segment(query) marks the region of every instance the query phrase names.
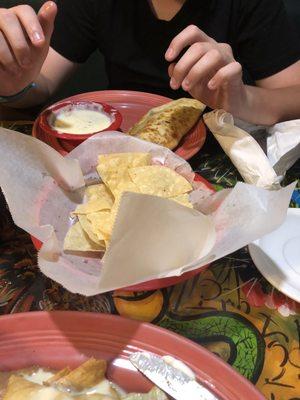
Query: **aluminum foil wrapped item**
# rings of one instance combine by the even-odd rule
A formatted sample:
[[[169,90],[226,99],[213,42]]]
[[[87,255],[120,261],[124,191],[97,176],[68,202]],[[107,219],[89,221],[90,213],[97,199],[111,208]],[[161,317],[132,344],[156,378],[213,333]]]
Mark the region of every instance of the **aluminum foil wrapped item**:
[[[136,193],[126,192],[122,198],[113,230],[110,245],[103,258],[88,255],[68,254],[63,251],[63,241],[71,223],[70,214],[83,199],[83,184],[97,178],[95,169],[99,154],[131,152],[145,152],[151,154],[153,162],[160,163],[182,174],[192,183],[194,176],[188,163],[167,149],[117,132],[101,133],[90,138],[64,158],[47,145],[34,138],[12,131],[0,129],[0,184],[15,223],[41,241],[43,245],[38,256],[39,267],[44,274],[58,282],[70,291],[90,295],[136,284],[152,279],[173,276],[195,269],[235,251],[276,228],[283,222],[294,185],[274,190],[270,190],[245,183],[238,183],[233,190],[223,190],[215,194],[206,188],[193,183],[194,190],[191,194],[194,210],[167,199]],[[261,165],[254,181],[262,186],[265,181],[273,189],[277,178],[266,163],[265,176],[259,176],[263,171]],[[251,168],[255,170],[255,160],[251,159]],[[237,153],[243,152],[243,146]]]
[[[282,122],[270,127],[254,125],[237,119],[233,120],[232,116],[224,111],[220,110],[216,110],[203,116],[207,125],[218,141],[242,175],[246,182],[257,184],[260,186],[267,187],[274,181],[275,185],[283,178],[286,172],[300,157],[300,120],[294,120]],[[249,158],[253,159],[254,149],[257,154],[254,158],[254,163],[259,158],[262,167],[261,172],[262,176],[266,166],[266,157],[269,161],[269,163],[273,170],[268,169],[267,177],[267,181],[259,179],[250,171],[244,173],[244,169],[249,168]],[[244,162],[244,149],[242,154],[237,152],[243,146],[248,147],[247,156]],[[264,148],[267,157],[263,156],[261,146]],[[274,180],[274,172],[277,176]],[[258,171],[260,169],[254,168]]]
[[[204,121],[214,136],[240,173],[246,183],[252,184],[256,186],[268,189],[275,189],[279,188],[279,179],[277,175],[264,152],[255,139],[248,133],[244,130],[234,125],[234,120],[232,115],[222,110],[216,110],[204,115]]]

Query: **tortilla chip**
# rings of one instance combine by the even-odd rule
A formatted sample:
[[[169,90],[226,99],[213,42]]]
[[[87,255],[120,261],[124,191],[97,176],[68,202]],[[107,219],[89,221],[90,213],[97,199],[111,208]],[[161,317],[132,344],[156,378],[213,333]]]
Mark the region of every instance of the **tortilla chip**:
[[[150,154],[146,153],[137,153],[139,152],[133,153],[117,153],[105,154],[99,155],[98,160],[99,165],[106,165],[112,169],[116,169],[119,167],[126,168],[149,165],[151,160]]]
[[[113,198],[111,193],[108,189],[104,184],[94,184],[96,185],[91,185],[86,187],[85,192],[85,196],[86,194],[88,201],[93,200],[99,198],[106,198],[109,202],[109,200],[113,201]]]
[[[50,378],[43,382],[44,385],[49,386],[50,386],[57,382],[58,380],[67,375],[71,372],[71,369],[68,367],[65,368],[59,371],[54,375]]]
[[[112,208],[114,207],[116,202],[120,200],[121,197],[124,192],[129,192],[140,193],[140,191],[137,185],[133,182],[132,181],[129,175],[128,176],[130,180],[124,181],[121,182],[115,189],[114,196],[115,194],[115,200],[114,204]]]
[[[123,181],[116,187],[115,192],[115,201],[111,209],[111,215],[113,222],[114,223],[119,207],[123,193],[125,192],[129,192],[140,193],[139,189],[135,183],[133,183],[128,173],[129,180],[131,181]]]
[[[109,200],[105,198],[93,198],[93,199],[86,203],[78,205],[75,210],[72,214],[76,215],[83,214],[83,215],[103,210],[108,210],[112,208],[113,203],[112,199]]]
[[[100,155],[98,159],[99,163],[97,167],[97,171],[99,175],[102,180],[109,188],[114,195],[115,193],[115,189],[121,182],[126,181],[130,181],[128,173],[128,169],[133,167],[144,166],[149,165],[151,158],[149,154],[145,153],[114,153],[112,154]]]
[[[87,215],[78,215],[78,218],[81,226],[85,232],[88,236],[90,240],[94,242],[95,244],[99,244],[104,246],[104,242],[103,244],[104,239],[102,236],[102,238],[96,235],[93,229],[93,227],[90,221],[88,220]]]
[[[141,193],[145,194],[154,195],[167,198],[176,196],[182,194],[186,193],[192,190],[191,184],[183,177],[174,171],[169,168],[156,165],[151,166],[131,168],[129,171],[132,181],[136,184],[139,189]]]
[[[191,203],[189,199],[189,195],[186,193],[173,197],[169,198],[169,199],[174,201],[187,207],[192,208],[193,208],[193,204]]]
[[[20,376],[12,375],[9,379],[7,387],[4,395],[3,400],[17,400],[32,399],[36,396],[40,396],[39,398],[43,398],[41,395],[42,391],[46,391],[45,394],[50,392],[55,394],[56,390],[52,388],[46,388],[41,385],[31,382]],[[51,398],[55,398],[54,396]],[[65,398],[68,399],[68,397]]]
[[[75,400],[107,400],[120,399],[120,397],[118,396],[114,396],[114,397],[111,395],[107,396],[107,395],[95,393],[90,394],[75,396],[72,398]],[[111,394],[113,393],[113,390],[111,390]],[[63,399],[58,399],[61,400],[65,400]],[[155,400],[159,400],[161,399],[157,399]]]
[[[97,244],[90,240],[88,236],[83,229],[80,223],[81,222],[77,222],[73,225],[72,225],[66,235],[64,242],[64,250],[67,251],[103,251],[103,247],[101,244]]]
[[[77,368],[72,371],[67,375],[63,377],[56,382],[56,387],[60,388],[72,390],[80,392],[84,390],[92,387],[98,384],[105,379],[105,375],[107,367],[107,364],[105,360],[99,360],[91,358]]]
[[[204,110],[206,106],[198,100],[185,98],[181,98],[150,110],[142,119],[129,130],[128,134],[150,142],[158,144],[171,149],[177,147],[180,141],[197,122]]]
[[[110,238],[112,232],[113,226],[114,221],[112,217],[111,212],[107,211],[99,211],[101,212],[97,212],[89,214],[87,216],[88,221],[91,223],[93,231],[100,241],[101,240],[106,240]]]
[[[120,397],[118,396],[112,397],[111,395],[109,396],[102,394],[93,393],[91,394],[75,396],[72,398],[75,400],[107,400],[120,399]],[[58,399],[61,400],[65,400],[63,399]],[[157,399],[155,400],[159,400],[161,399]],[[113,392],[113,390],[110,391]]]
[[[157,387],[153,387],[150,392],[141,394],[139,393],[132,393],[128,394],[121,398],[124,400],[168,400],[168,398],[165,393],[158,388]]]
[[[43,386],[29,381],[24,378],[17,376],[11,376],[9,380],[7,388],[3,398],[5,400],[23,400],[42,399],[65,400],[70,400],[74,399],[79,400],[107,400],[108,396],[100,394],[85,394],[77,396],[74,396],[66,392],[62,392],[55,388],[56,387]],[[115,397],[108,397],[116,399],[119,397],[115,396]],[[112,394],[114,393],[112,389]]]

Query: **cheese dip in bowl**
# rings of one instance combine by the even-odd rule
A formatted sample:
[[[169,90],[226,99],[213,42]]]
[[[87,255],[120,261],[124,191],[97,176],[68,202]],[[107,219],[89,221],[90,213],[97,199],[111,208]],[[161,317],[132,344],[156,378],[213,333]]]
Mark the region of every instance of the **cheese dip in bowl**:
[[[41,115],[39,121],[40,128],[48,135],[57,137],[66,150],[71,150],[85,140],[94,134],[110,130],[119,130],[122,120],[121,114],[115,109],[108,104],[88,101],[66,101],[55,105],[45,110]]]

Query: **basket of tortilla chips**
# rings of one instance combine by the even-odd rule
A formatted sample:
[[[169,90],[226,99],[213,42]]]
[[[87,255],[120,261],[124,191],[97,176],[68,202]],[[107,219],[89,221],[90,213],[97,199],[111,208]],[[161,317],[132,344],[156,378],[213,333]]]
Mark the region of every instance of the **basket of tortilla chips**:
[[[99,155],[96,170],[99,176],[97,180],[93,180],[84,190],[83,203],[79,204],[70,214],[70,221],[71,225],[64,239],[64,251],[70,253],[84,254],[94,252],[101,256],[108,248],[121,199],[124,191],[147,194],[164,198],[174,201],[186,207],[193,208],[189,195],[193,188],[190,182],[177,172],[160,164],[153,165],[150,153],[112,153]],[[195,270],[176,277],[157,279],[127,288],[127,290],[152,290],[176,284],[197,274],[200,270]],[[214,191],[213,186],[198,175],[195,175],[194,186],[210,193]],[[41,244],[33,237],[34,243],[39,250]]]

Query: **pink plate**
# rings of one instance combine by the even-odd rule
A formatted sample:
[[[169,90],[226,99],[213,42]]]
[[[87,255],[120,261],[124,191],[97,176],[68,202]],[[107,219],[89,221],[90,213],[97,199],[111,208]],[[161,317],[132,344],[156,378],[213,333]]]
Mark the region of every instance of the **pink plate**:
[[[124,133],[137,122],[151,108],[162,105],[173,99],[153,94],[142,92],[119,90],[107,90],[80,94],[64,100],[65,101],[90,101],[107,103],[121,113],[123,120],[121,125],[121,129]],[[206,137],[206,128],[202,118],[183,139],[180,144],[175,153],[187,160],[197,153],[204,144]],[[65,154],[72,149],[66,146],[57,139],[51,137],[46,133],[41,131],[39,124],[39,119],[33,127],[33,136],[34,136],[49,144],[62,154]]]
[[[128,359],[129,355],[136,351],[150,351],[162,355],[171,355],[183,361],[195,372],[198,381],[208,386],[220,400],[239,400],[244,399],[263,400],[263,396],[258,392],[254,386],[217,357],[202,347],[180,336],[150,324],[137,322],[117,316],[82,312],[32,312],[4,316],[0,317],[0,371],[6,371],[29,367],[35,365],[57,369],[63,368],[67,366],[74,367],[83,362],[92,356],[105,359],[110,363],[107,376],[126,391],[147,391],[153,385],[133,369]]]

